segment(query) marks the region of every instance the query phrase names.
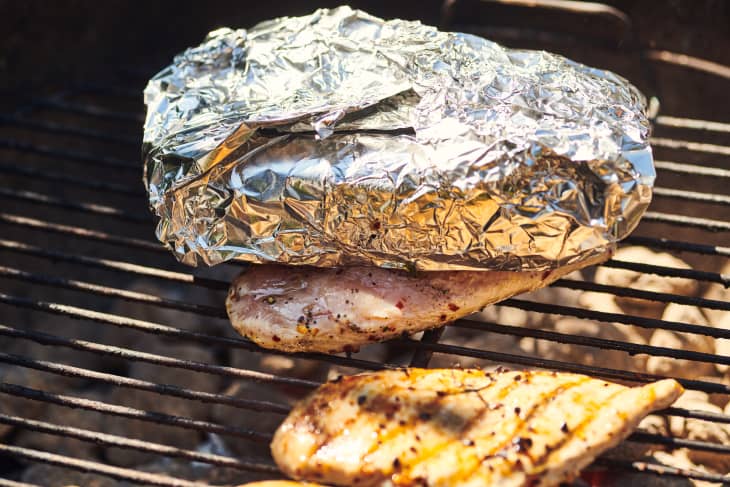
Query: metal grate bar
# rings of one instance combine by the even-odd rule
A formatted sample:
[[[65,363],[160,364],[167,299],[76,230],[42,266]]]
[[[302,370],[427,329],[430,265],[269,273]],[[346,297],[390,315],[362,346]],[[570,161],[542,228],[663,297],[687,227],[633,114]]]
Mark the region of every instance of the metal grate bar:
[[[714,255],[726,257],[730,257],[730,247],[715,246],[711,245],[680,241],[671,240],[663,238],[659,238],[640,236],[630,236],[623,240],[623,244],[641,245],[657,249],[668,250],[692,252],[707,255]]]
[[[214,318],[228,319],[224,309],[203,305],[172,300],[149,294],[137,292],[75,280],[31,273],[10,267],[0,266],[0,276],[41,284],[70,289],[110,297],[117,297],[127,300],[156,305],[166,308],[195,313]],[[589,282],[561,279],[552,285],[565,288],[607,293],[619,296],[626,296],[657,301],[699,306],[711,309],[730,310],[729,302],[690,297],[673,294],[652,292],[614,286],[603,285]],[[437,340],[440,336],[435,336],[433,329],[430,340]],[[225,281],[217,281],[224,289],[226,285]],[[0,248],[2,248],[2,241],[0,241]]]
[[[579,335],[566,334],[538,329],[534,329],[470,320],[460,320],[455,322],[455,326],[471,329],[487,331],[507,335],[536,338],[549,341],[605,349],[623,351],[632,355],[643,354],[654,356],[660,356],[718,364],[730,365],[730,357],[715,354],[673,349],[648,345],[641,345],[623,341],[604,339]]]
[[[0,392],[17,397],[22,397],[31,400],[50,403],[66,407],[83,409],[125,418],[166,425],[191,430],[234,436],[258,442],[266,443],[271,440],[272,435],[252,430],[179,416],[170,415],[158,412],[144,410],[72,396],[47,392],[15,384],[0,382]]]
[[[718,122],[669,116],[660,115],[656,118],[655,123],[661,125],[678,128],[685,128],[708,131],[730,133],[730,124]]]
[[[413,349],[411,364],[415,366],[427,366],[432,354],[436,352],[584,373],[622,380],[643,382],[660,378],[652,375],[576,364],[447,345],[439,343],[443,327],[438,331],[426,332],[420,341],[401,339],[400,342]],[[153,333],[196,342],[267,353],[278,353],[262,349],[247,340],[221,337],[186,331],[168,326],[61,304],[34,300],[0,294],[0,302],[31,309],[123,327],[146,333]],[[178,301],[93,283],[32,273],[17,268],[0,266],[0,277],[16,279],[97,295],[130,300],[216,318],[225,318],[224,310],[209,306],[190,305]],[[11,363],[57,374],[93,380],[116,386],[127,387],[194,400],[217,403],[239,399],[224,395],[212,394],[128,378],[0,352],[0,362]],[[617,341],[524,329],[491,323],[473,323],[479,329],[519,336],[534,336],[535,338],[622,351],[632,354],[641,353],[714,363],[730,364],[730,357],[657,347],[648,347]],[[228,288],[229,283],[215,279],[201,280],[187,273],[179,273],[118,261],[94,258],[51,251],[17,242],[0,240],[0,248],[33,256],[93,266],[100,268],[224,290]],[[18,330],[0,325],[0,335],[29,340],[46,345],[65,347],[97,354],[113,354],[128,360],[142,361],[219,375],[229,375],[218,370],[198,370],[199,366],[224,367],[192,362],[89,342],[64,338],[32,331]],[[0,221],[44,231],[49,231],[126,247],[141,248],[140,243],[148,250],[167,251],[159,244],[82,228],[80,233],[71,232],[72,227],[15,215],[0,215]],[[712,309],[730,309],[730,303],[714,300],[573,281],[561,280],[554,285],[575,289],[609,293],[614,295],[700,306]],[[647,320],[641,318],[559,306],[546,309],[544,304],[517,300],[511,300],[502,304],[523,309],[527,306],[539,307],[545,312],[577,316],[583,312],[594,314],[593,320],[623,322],[615,316],[629,320],[639,318],[645,328],[666,328],[665,323],[677,327],[693,327],[689,332],[715,336],[706,332],[708,328],[684,323]],[[35,193],[0,188],[0,196],[56,207],[113,217],[115,212],[125,212],[110,206],[97,205],[101,211],[83,208],[89,204],[69,202]],[[715,273],[651,266],[640,263],[612,261],[606,267],[623,268],[627,267],[644,268],[637,272],[649,272],[670,277],[683,277],[730,285],[730,277]],[[92,106],[80,106],[71,102],[50,100],[38,106],[109,119],[135,121],[142,120],[136,114],[120,112]],[[632,441],[661,444],[676,448],[685,447],[719,453],[730,453],[730,446],[684,440],[639,432],[631,437]],[[625,242],[650,242],[652,247],[695,252],[702,254],[730,256],[730,248],[643,237],[632,237]],[[714,231],[729,231],[729,222],[662,213],[649,212],[647,220],[676,225],[691,226]],[[730,205],[730,196],[662,188],[656,188],[655,195],[663,197],[711,204]],[[65,436],[86,435],[86,441],[95,441],[95,432],[14,417],[10,421],[20,421],[19,426]],[[106,139],[100,131],[96,134],[84,128],[68,128],[54,123],[33,122],[32,129],[122,143],[133,143],[132,137],[122,137],[126,141]],[[697,142],[659,138],[658,146],[716,154],[725,155],[723,146]],[[730,177],[730,170],[667,162],[664,168],[657,164],[658,169],[715,177]],[[666,117],[659,124],[702,130],[730,132],[730,125]],[[297,354],[296,357],[304,357],[355,367],[376,369],[395,366],[343,357],[323,356],[319,354]],[[669,408],[659,413],[730,424],[730,416],[700,411],[691,411],[678,408]],[[730,387],[705,381],[679,380],[686,388],[729,394]],[[238,403],[236,407],[284,414],[289,406],[250,401],[246,404]],[[727,478],[708,474],[665,469],[658,473],[694,478],[727,480]],[[34,399],[40,400],[36,394],[70,398],[25,388]],[[165,455],[164,449],[179,450],[168,446],[152,444],[151,449],[163,448],[152,452]],[[272,375],[263,382],[278,383],[289,378]],[[142,187],[132,192],[131,186],[119,186],[130,194],[143,195]],[[638,464],[626,462],[622,469],[646,469]],[[132,442],[147,443],[122,437],[114,437],[110,441]],[[29,173],[3,169],[0,164],[0,171],[32,177]],[[17,119],[6,123],[20,126],[29,120]],[[273,465],[267,465],[271,473],[278,473]],[[318,382],[310,381],[309,385],[300,387],[314,387]],[[142,215],[132,215],[142,224]],[[223,462],[231,461],[227,457],[217,456]],[[230,368],[247,374],[256,372]],[[9,416],[0,414],[0,422]],[[456,326],[470,326],[457,321]],[[194,455],[200,454],[189,450],[182,450]],[[631,321],[623,324],[641,325]],[[98,403],[106,406],[121,407],[102,403]],[[129,92],[120,96],[132,96]]]
[[[690,164],[656,160],[654,162],[656,168],[668,171],[686,174],[724,178],[730,178],[730,170],[728,170],[716,167],[700,166]]]
[[[150,241],[118,236],[103,232],[80,227],[64,225],[0,212],[0,221],[41,230],[72,235],[76,237],[111,243],[115,245],[129,246],[159,252],[169,252],[166,248],[160,244]],[[642,263],[629,262],[612,259],[612,260],[599,264],[607,267],[620,268],[670,277],[681,277],[689,279],[700,280],[720,283],[730,287],[730,277],[715,273],[685,269],[681,269]],[[246,265],[236,261],[232,261],[228,263]]]
[[[67,112],[92,117],[128,122],[132,122],[136,125],[145,120],[141,113],[125,112],[105,109],[87,105],[80,105],[69,102],[57,100],[46,99],[35,102],[34,105],[39,108],[49,109]]]
[[[120,480],[132,482],[139,484],[153,485],[161,487],[209,487],[207,483],[192,482],[160,474],[147,473],[142,471],[112,466],[62,455],[54,454],[32,449],[0,444],[0,453],[11,455],[31,461],[38,461],[49,464],[73,469],[84,472],[102,474]]]
[[[702,193],[693,191],[688,191],[670,188],[656,187],[653,190],[653,194],[657,196],[700,202],[725,205],[730,205],[730,196],[713,194]]]
[[[704,420],[714,422],[730,423],[730,415],[699,410],[690,410],[674,407],[670,407],[663,410],[655,412],[654,414],[659,414],[684,417]]]
[[[76,349],[120,356],[124,355],[126,359],[145,361],[159,365],[174,366],[205,372],[221,374],[231,373],[238,378],[247,378],[258,381],[280,382],[285,381],[286,385],[307,388],[315,387],[320,383],[231,368],[229,373],[222,370],[226,367],[202,365],[219,369],[197,370],[198,363],[138,352],[126,349],[77,340],[67,340],[51,335],[8,327],[0,325],[0,335],[12,336],[29,339],[45,345],[67,346]],[[289,356],[289,353],[263,349],[246,339],[203,334],[134,319],[75,308],[88,312],[81,314],[67,314],[69,309],[74,307],[60,305],[67,309],[65,315],[130,328],[149,333],[161,334],[185,340],[208,343],[216,345],[272,354]],[[398,365],[316,353],[298,353],[297,357],[322,361],[365,370],[377,370],[385,368],[398,368]],[[117,318],[113,320],[104,320],[103,315]],[[0,294],[4,301],[8,296]],[[11,300],[23,300],[23,298],[14,298]],[[48,309],[41,310],[59,313]],[[26,305],[31,300],[24,300]],[[90,313],[96,317],[91,318]]]
[[[137,329],[143,331],[205,342],[255,350],[262,350],[246,340],[221,337],[190,332],[159,324],[91,311],[74,307],[34,301],[0,294],[2,301],[44,311]],[[499,354],[494,358],[478,354],[492,354],[496,352],[475,351],[461,347],[447,349],[446,353],[452,353],[473,356],[497,361],[501,358],[513,357],[509,362],[548,368],[553,367],[588,374],[595,374],[621,379],[639,381],[655,380],[663,377],[609,369],[503,354]],[[94,348],[105,353],[126,354],[130,357],[164,365],[173,364],[199,371],[215,373],[232,373],[240,378],[241,370],[218,366],[214,366],[147,354],[114,347],[73,340],[69,345],[75,347],[81,346],[90,351]],[[57,337],[32,332],[22,331],[6,327],[0,327],[0,334],[16,336],[26,336],[40,343],[63,345]],[[695,388],[702,391],[730,394],[730,387],[719,384],[702,381],[683,381],[686,388]],[[344,365],[363,368],[368,362],[351,363],[351,359],[318,354],[306,354],[300,356],[324,359],[330,361],[337,359]],[[439,344],[404,340],[409,347],[418,342],[423,347],[430,348]],[[312,381],[297,381],[305,387],[316,386]],[[383,368],[381,364],[370,363],[373,369]]]
[[[605,458],[598,458],[595,463],[602,466],[623,471],[632,471],[636,473],[653,473],[662,476],[666,476],[697,479],[705,481],[725,484],[730,482],[730,477],[719,474],[708,473],[685,469],[679,469],[673,467],[638,461],[617,460]]]
[[[630,270],[646,274],[654,274],[667,277],[675,277],[701,281],[712,282],[722,284],[727,287],[730,286],[730,277],[719,273],[699,271],[692,269],[683,269],[656,265],[644,263],[632,262],[612,259],[601,264],[601,266]]]
[[[4,325],[0,325],[0,335],[31,340],[42,345],[60,346],[101,355],[110,355],[127,360],[143,362],[170,367],[253,381],[285,385],[300,388],[310,389],[319,386],[318,382],[301,379],[286,377],[255,371],[174,358],[140,351],[76,339],[71,340],[48,334],[9,327]],[[253,344],[248,345],[254,351],[259,351]]]
[[[688,226],[714,231],[730,231],[730,222],[682,215],[662,213],[660,212],[647,211],[642,218],[647,221],[657,222],[685,227]]]
[[[684,54],[676,53],[664,50],[655,50],[651,49],[646,52],[648,58],[654,60],[693,69],[725,78],[730,79],[730,67],[722,64],[691,56]]]
[[[0,362],[8,363],[60,375],[97,381],[110,385],[137,389],[164,395],[210,403],[224,404],[239,408],[257,411],[263,411],[275,414],[288,414],[290,409],[288,405],[250,399],[243,399],[231,396],[198,391],[165,384],[159,384],[132,378],[94,371],[77,367],[10,354],[0,352]],[[730,424],[730,415],[697,410],[689,410],[681,408],[668,408],[655,414],[678,416]],[[75,347],[72,340],[55,337],[57,341],[54,345],[64,342],[63,346],[89,351],[85,348]]]
[[[7,479],[0,478],[0,487],[42,487],[35,484],[31,484],[23,482],[18,482]]]
[[[0,249],[48,259],[55,261],[63,261],[110,270],[170,281],[203,287],[209,289],[227,291],[230,286],[229,282],[195,276],[191,274],[171,271],[115,260],[69,254],[57,251],[43,249],[39,247],[19,242],[0,239]]]
[[[115,297],[129,301],[145,303],[179,311],[190,312],[209,317],[223,319],[228,319],[225,309],[200,304],[190,303],[169,299],[146,293],[137,292],[70,279],[32,273],[13,268],[0,265],[0,277],[4,277],[34,283],[84,292],[107,297]]]
[[[230,284],[226,281],[202,278],[188,274],[162,270],[155,268],[118,261],[71,255],[55,251],[50,251],[34,246],[19,242],[0,240],[0,249],[18,252],[39,257],[70,262],[128,273],[199,286],[217,290],[227,290]],[[657,293],[613,286],[603,285],[589,282],[568,280],[561,279],[552,284],[554,286],[610,293],[619,296],[625,296],[658,301],[694,305],[712,309],[729,310],[730,306],[727,302],[663,293]]]
[[[95,165],[139,173],[141,169],[139,163],[117,159],[108,156],[96,155],[88,153],[71,151],[52,148],[40,145],[36,145],[11,139],[0,139],[0,148],[23,152],[27,152],[42,156],[61,159],[68,162],[81,163],[88,167],[88,163],[92,163]]]
[[[0,115],[0,124],[36,130],[54,134],[77,136],[87,139],[97,139],[105,142],[109,142],[132,146],[139,147],[140,143],[138,137],[113,134],[103,131],[74,127],[64,124],[60,124],[51,122],[25,119],[16,116]]]
[[[17,164],[12,165],[0,163],[0,172],[16,176],[27,177],[33,181],[40,180],[62,183],[96,191],[114,193],[126,196],[133,196],[137,198],[145,197],[143,188],[135,188],[131,186],[93,180],[79,178],[69,175],[28,167],[24,167]]]
[[[561,315],[606,322],[615,322],[650,329],[663,329],[727,339],[730,339],[730,329],[723,329],[706,326],[694,325],[686,323],[649,318],[639,316],[597,311],[561,305],[548,304],[512,298],[501,302],[496,305],[518,308],[522,310]]]
[[[167,253],[169,251],[160,244],[151,241],[113,235],[106,232],[79,227],[50,222],[6,213],[0,213],[0,222],[26,227],[88,239],[126,247],[131,247],[150,251]]]
[[[59,425],[0,413],[0,423],[14,426],[42,433],[72,438],[101,445],[136,450],[168,457],[175,457],[222,467],[266,473],[279,473],[275,465],[253,460],[241,460],[231,457],[183,449],[157,443],[130,438],[78,428]]]
[[[588,375],[603,377],[611,379],[645,383],[665,379],[669,377],[580,364],[539,358],[540,357],[525,356],[493,351],[475,349],[453,345],[422,342],[406,338],[402,338],[397,341],[405,346],[413,348],[422,347],[429,348],[434,352],[465,356],[487,360],[499,363],[507,363],[542,368],[560,370]],[[706,381],[683,379],[675,379],[686,388],[711,393],[730,394],[730,386]]]
[[[679,149],[721,155],[725,156],[730,155],[730,147],[713,144],[665,138],[657,137],[652,137],[650,140],[651,145],[658,147],[662,147],[674,149]]]
[[[269,442],[273,435],[257,431],[184,417],[170,415],[158,412],[148,411],[72,396],[47,392],[18,385],[2,382],[0,386],[0,392],[33,400],[52,403],[66,407],[79,408],[122,417],[150,422],[162,423],[167,425],[212,433],[242,437],[254,441]],[[692,440],[676,440],[674,444],[697,450],[719,452],[730,451],[730,446],[724,446],[708,442]],[[637,437],[634,441],[669,444],[674,438],[657,435],[644,434]]]
[[[697,297],[680,295],[672,293],[665,293],[649,291],[612,285],[599,284],[594,282],[586,281],[580,281],[569,279],[560,279],[551,284],[551,286],[577,290],[581,290],[588,291],[611,294],[615,296],[627,297],[667,303],[674,303],[701,307],[710,309],[725,310],[730,311],[730,302]]]
[[[0,302],[22,307],[66,316],[94,321],[133,329],[144,332],[177,337],[206,343],[247,348],[256,347],[246,340],[214,336],[201,333],[187,331],[157,323],[129,318],[122,316],[94,311],[88,309],[56,303],[19,297],[0,293]],[[650,328],[662,328],[723,338],[730,338],[730,330],[726,330],[683,323],[588,310],[558,305],[554,305],[514,299],[510,299],[499,304],[526,310],[573,316],[608,322],[616,322]]]
[[[166,384],[160,384],[133,378],[125,377],[57,363],[29,358],[22,356],[0,352],[0,362],[7,363],[64,376],[96,381],[109,385],[136,389],[163,395],[210,403],[223,404],[243,409],[286,415],[291,410],[288,405],[252,399],[244,399],[232,396],[198,391]],[[730,424],[730,415],[698,410],[691,410],[671,407],[653,414],[658,414],[705,420]]]
[[[39,193],[23,190],[19,190],[7,187],[0,187],[0,197],[3,197],[14,200],[20,200],[38,204],[66,209],[79,212],[100,215],[121,220],[135,223],[152,224],[153,220],[150,214],[141,214],[131,213],[109,206],[91,203],[80,203],[64,200]]]
[[[427,367],[432,357],[433,353],[432,351],[419,348],[415,350],[415,351],[410,364],[411,367],[418,367],[423,368]],[[445,330],[445,327],[439,327],[424,331],[421,342],[434,343],[438,343]]]
[[[211,393],[189,389],[167,384],[160,384],[143,380],[105,373],[53,362],[28,358],[28,357],[0,352],[0,362],[16,365],[54,374],[99,382],[108,385],[130,388],[158,394],[209,403],[222,404],[248,410],[278,414],[288,414],[290,408],[286,405],[253,399],[244,399],[228,395]]]
[[[217,373],[212,371],[206,364],[193,363],[167,357],[148,354],[126,349],[77,340],[70,340],[52,335],[6,327],[0,325],[0,334],[20,338],[29,339],[45,345],[62,346],[90,352],[105,354],[112,354],[132,360],[139,360],[162,365],[185,368],[189,368],[203,372]],[[365,363],[342,357],[324,356],[329,359],[337,358],[342,365],[354,367],[375,369],[380,368],[380,364],[372,363]],[[210,338],[231,342],[240,347],[242,346],[250,350],[262,350],[246,340],[215,337]],[[477,322],[473,325],[497,332],[502,331],[501,325]],[[255,377],[247,377],[256,380],[274,381],[277,377],[269,375],[262,378],[260,375]],[[544,331],[532,330],[536,334],[545,334],[554,338],[560,338],[559,334]],[[527,333],[531,330],[523,329],[518,329],[511,332],[516,335]],[[712,392],[730,392],[730,388],[720,389],[715,388]],[[319,358],[316,354],[300,354],[297,356]],[[316,386],[317,382],[312,382],[303,385],[312,387]],[[718,385],[711,383],[704,383],[710,387]],[[462,320],[458,323],[470,323],[466,320]],[[593,337],[588,340],[598,340]],[[566,341],[571,339],[567,336]],[[631,375],[630,371],[625,373]],[[631,344],[624,344],[631,347]]]
[[[627,438],[628,440],[643,443],[660,444],[676,448],[687,448],[720,453],[726,453],[730,454],[730,445],[711,443],[667,436],[652,434],[640,431],[636,431]]]

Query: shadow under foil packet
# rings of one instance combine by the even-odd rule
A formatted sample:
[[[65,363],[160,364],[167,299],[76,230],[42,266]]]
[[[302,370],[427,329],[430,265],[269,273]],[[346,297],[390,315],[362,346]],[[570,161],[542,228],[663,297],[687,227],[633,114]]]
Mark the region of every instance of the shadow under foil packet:
[[[160,217],[156,235],[183,263],[212,265],[228,260],[323,266],[368,264],[389,268],[425,270],[542,270],[572,264],[606,253],[635,227],[649,203],[655,177],[643,96],[623,78],[546,52],[509,49],[471,34],[443,32],[415,21],[383,20],[345,6],[300,17],[287,17],[264,22],[248,30],[223,28],[210,33],[204,43],[175,57],[174,62],[151,79],[144,92],[147,111],[144,134],[145,182],[153,211]]]

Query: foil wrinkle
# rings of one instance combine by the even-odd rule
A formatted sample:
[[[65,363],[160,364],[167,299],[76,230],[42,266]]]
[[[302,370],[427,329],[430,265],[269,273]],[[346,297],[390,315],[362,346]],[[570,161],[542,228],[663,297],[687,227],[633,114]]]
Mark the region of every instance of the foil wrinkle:
[[[622,77],[545,52],[509,49],[473,35],[441,31],[414,21],[386,20],[346,7],[319,10],[308,16],[273,19],[246,30],[224,28],[211,32],[203,43],[176,56],[172,64],[153,77],[145,89],[146,116],[143,149],[145,180],[151,208],[159,218],[157,236],[183,263],[212,265],[232,259],[318,266],[367,265],[416,270],[492,269],[507,270],[547,270],[604,253],[631,232],[648,206],[655,176],[643,95]]]

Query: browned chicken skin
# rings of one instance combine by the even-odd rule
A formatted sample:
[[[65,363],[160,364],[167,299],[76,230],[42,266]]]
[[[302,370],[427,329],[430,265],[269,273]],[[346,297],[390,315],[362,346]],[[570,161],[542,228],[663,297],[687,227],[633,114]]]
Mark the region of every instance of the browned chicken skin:
[[[345,486],[554,486],[575,476],[598,455],[626,438],[643,418],[652,411],[669,406],[683,391],[674,379],[632,388],[576,374],[534,371],[496,372],[452,369],[435,370],[409,369],[377,372],[342,378],[324,385],[297,406],[276,432],[272,445],[274,459],[285,474],[294,478]]]
[[[274,265],[255,265],[243,272],[232,284],[226,302],[228,315],[237,331],[263,347],[292,352],[302,351],[335,352],[355,350],[364,344],[382,341],[408,333],[413,333],[436,327],[473,313],[486,306],[518,294],[546,286],[565,274],[608,258],[610,253],[599,258],[569,265],[550,271],[458,271],[426,272],[414,275],[405,272],[371,267],[356,267],[329,269]]]

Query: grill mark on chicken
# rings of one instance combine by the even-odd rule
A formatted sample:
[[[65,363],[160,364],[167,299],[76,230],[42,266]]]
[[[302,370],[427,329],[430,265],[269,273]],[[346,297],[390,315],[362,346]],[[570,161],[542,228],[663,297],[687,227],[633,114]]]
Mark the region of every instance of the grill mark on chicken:
[[[322,441],[317,446],[314,453],[315,455],[324,447],[344,434],[345,429],[341,428],[336,435],[331,435],[324,433],[322,435]],[[378,402],[383,402],[387,401],[385,394],[377,394],[369,398],[371,401],[374,400]],[[350,396],[351,395],[356,384],[352,384],[349,390],[346,391],[345,397]],[[358,399],[364,395],[362,391],[357,400],[358,405],[364,405],[364,401]],[[371,451],[379,447],[376,440],[371,447]],[[387,421],[384,425],[393,425],[393,421]],[[386,428],[381,428],[378,432],[379,436],[381,431]],[[392,391],[392,388],[388,390],[388,392]],[[391,431],[396,428],[394,426]],[[317,422],[319,419],[317,416]]]
[[[576,437],[574,435],[580,435],[583,430],[595,419],[595,415],[591,416],[587,416],[578,424],[571,429],[570,434],[566,434],[557,442],[552,444],[546,445],[544,453],[535,459],[530,458],[533,463],[533,469],[540,471],[545,464],[552,453]],[[613,399],[624,392],[623,390],[618,390],[609,396],[605,401],[609,401]]]
[[[326,484],[369,487],[430,485],[439,487],[460,485],[529,486],[553,486],[568,478],[590,462],[593,458],[625,437],[647,413],[669,405],[681,392],[681,387],[673,380],[631,388],[575,374],[543,372],[496,372],[492,374],[474,370],[434,370],[413,369],[363,374],[325,385],[295,408],[276,433],[272,446],[273,457],[283,471],[296,478],[321,481]],[[389,409],[397,403],[400,409],[392,416]],[[342,425],[347,421],[348,435],[342,435]],[[568,429],[559,426],[564,422],[572,427]],[[319,453],[323,445],[329,448]]]
[[[448,439],[448,440],[434,446],[426,450],[420,450],[422,454],[409,460],[409,468],[400,470],[399,477],[409,478],[412,471],[420,464],[437,455],[447,447],[462,440],[457,439]],[[474,424],[483,418],[486,413],[489,412],[489,406],[485,403],[484,407],[462,427],[461,434],[469,431]],[[514,381],[506,383],[506,386],[500,389],[497,394],[497,400],[505,398],[518,384]],[[440,398],[434,403],[440,404],[444,401],[444,396],[436,396]],[[378,445],[374,445],[374,448],[368,453],[372,453],[373,450],[377,449]],[[408,429],[404,426],[400,429],[404,431]]]
[[[384,423],[385,428],[378,428],[377,437],[372,443],[367,451],[361,458],[361,463],[367,463],[368,456],[379,448],[388,447],[387,442],[398,438],[400,434],[408,431],[417,419],[424,420],[425,411],[438,411],[442,405],[445,396],[449,394],[436,394],[433,400],[424,404],[421,411],[414,409],[411,414],[397,423],[386,416]],[[365,406],[365,410],[377,414],[381,413],[378,406],[389,402],[387,398],[392,396],[393,387],[386,391],[372,395],[361,401],[360,398],[367,395],[360,390],[357,400],[359,406]],[[314,454],[343,434],[345,429],[340,429],[337,435],[323,435],[323,439],[318,445]],[[515,385],[515,382],[511,382],[499,392],[499,398],[504,398]],[[352,395],[355,384],[347,390],[347,396]],[[384,475],[390,475],[396,468],[395,463],[392,470],[384,473]],[[409,377],[407,369],[402,371],[405,377]],[[454,392],[463,393],[467,392],[458,390]],[[486,408],[481,411],[480,415],[484,413]]]
[[[530,420],[536,414],[540,412],[561,395],[575,388],[585,384],[592,379],[586,377],[579,380],[558,386],[554,389],[541,394],[539,398],[523,419],[519,414],[515,415],[516,420],[513,425],[517,428],[511,434],[510,438],[494,446],[490,451],[483,455],[480,461],[472,470],[465,472],[458,472],[454,476],[447,478],[446,482],[451,482],[463,480],[474,474],[475,471],[482,467],[484,463],[494,458],[501,451],[508,447],[511,442],[511,439],[519,437],[525,430]],[[531,460],[528,447],[523,453]]]

